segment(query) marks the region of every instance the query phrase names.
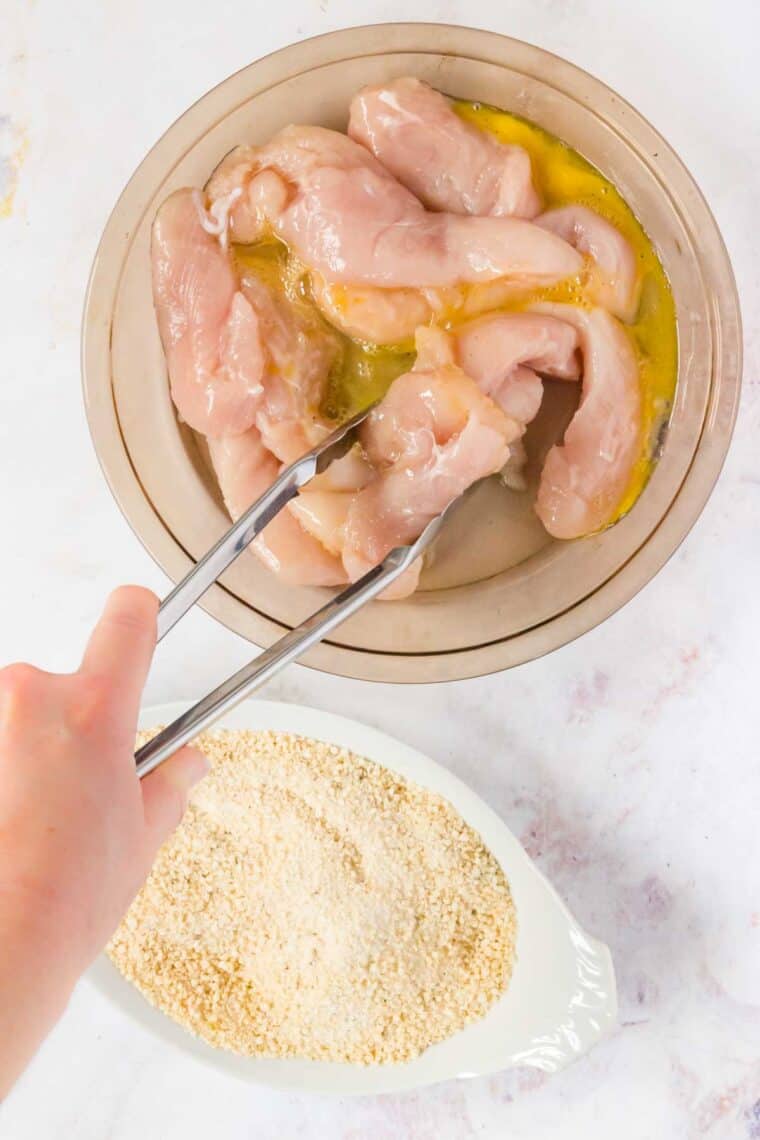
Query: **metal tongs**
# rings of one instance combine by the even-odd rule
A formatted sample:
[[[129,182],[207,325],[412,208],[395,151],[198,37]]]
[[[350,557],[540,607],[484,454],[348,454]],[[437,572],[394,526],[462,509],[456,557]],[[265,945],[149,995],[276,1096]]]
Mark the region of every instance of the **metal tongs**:
[[[428,524],[415,542],[392,549],[382,561],[244,667],[231,676],[136,752],[137,775],[142,778],[290,663],[320,641],[407,570],[436,537],[459,497]],[[352,431],[370,413],[368,408],[331,433],[323,442],[285,469],[270,487],[196,564],[160,605],[158,617],[158,641],[162,638],[203,595],[224,571],[298,492],[301,487],[349,450],[353,444]]]

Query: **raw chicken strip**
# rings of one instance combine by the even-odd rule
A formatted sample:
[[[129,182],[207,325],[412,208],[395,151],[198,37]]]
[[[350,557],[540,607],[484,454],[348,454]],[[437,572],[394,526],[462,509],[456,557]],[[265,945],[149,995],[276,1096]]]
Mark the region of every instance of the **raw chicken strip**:
[[[527,313],[503,313],[487,315],[463,325],[456,330],[455,339],[458,362],[465,372],[511,417],[525,428],[537,415],[543,396],[543,384],[539,372],[562,379],[577,380],[581,374],[577,331],[573,326],[551,317]],[[504,483],[515,490],[526,490],[524,472],[527,454],[521,440],[511,446],[509,459],[501,474]]]
[[[572,539],[598,531],[610,522],[622,500],[641,447],[641,401],[638,366],[631,344],[621,324],[604,309],[584,310],[569,305],[541,304],[535,310],[575,325],[578,331],[583,359],[583,380],[581,403],[565,433],[563,444],[552,447],[545,462],[537,496],[536,511],[548,532],[556,538]]]
[[[257,148],[241,144],[230,151],[214,170],[204,190],[210,205],[209,214],[223,209],[227,221],[229,238],[235,243],[250,244],[267,235],[270,218],[276,218],[286,207],[291,194],[290,188],[274,170],[262,170]]]
[[[312,291],[315,302],[330,322],[351,337],[378,345],[398,345],[413,339],[417,328],[434,321],[465,320],[501,308],[524,295],[526,289],[522,283],[505,277],[475,284],[423,289],[350,286],[326,282],[319,274],[312,273]]]
[[[425,211],[417,199],[391,176],[366,149],[340,133],[311,125],[283,129],[263,148],[238,147],[223,162],[206,189],[212,202],[240,188],[241,194],[230,207],[231,229],[237,240],[249,241],[260,235],[267,220],[280,238],[290,245],[305,264],[331,282],[388,287],[436,287],[508,277],[527,286],[547,285],[578,273],[583,261],[570,245],[547,230],[518,219],[465,217]],[[263,192],[259,179],[267,177]]]
[[[252,548],[268,568],[289,584],[327,586],[343,584],[347,579],[340,559],[331,554],[318,540],[304,530],[289,509],[285,507],[253,542]],[[208,439],[210,457],[230,516],[235,520],[269,487],[279,473],[280,465],[263,444],[258,429],[252,428],[243,434]]]
[[[510,442],[517,440],[523,428],[499,409],[454,362],[452,337],[437,329],[419,329],[417,338],[418,358],[414,370],[395,381],[386,397],[361,428],[361,443],[310,484],[266,529],[253,546],[266,565],[289,583],[330,585],[361,576],[395,545],[412,541],[430,520],[471,483],[502,468],[508,457]],[[256,427],[242,435],[209,440],[210,455],[230,514],[237,518],[277,475],[278,463],[264,445]],[[422,564],[418,562],[383,594],[386,599],[405,597],[416,589]]]
[[[286,583],[292,585],[335,586],[347,583],[347,576],[340,559],[331,554],[321,542],[305,531],[290,509],[286,507],[268,525],[262,533],[254,542],[253,548],[266,566]]]
[[[411,288],[385,289],[374,287],[349,286],[327,282],[320,274],[313,273],[311,279],[312,296],[325,317],[348,336],[373,344],[384,345],[398,345],[412,338],[417,327],[429,323],[433,310],[422,292]]]
[[[456,331],[457,360],[464,371],[473,378],[484,393],[492,397],[506,413],[524,424],[529,423],[537,413],[542,399],[542,384],[536,373],[543,373],[560,379],[577,380],[580,375],[580,361],[578,353],[578,331],[572,324],[536,313],[505,313],[484,316],[459,327]]]
[[[328,374],[337,350],[337,342],[314,320],[309,322],[285,296],[279,296],[254,274],[248,273],[242,277],[241,289],[258,318],[261,342],[265,352],[265,366],[262,378],[262,397],[254,420],[266,447],[285,463],[293,462],[326,436],[330,429],[320,418],[317,411],[322,399]]]
[[[228,513],[235,522],[276,479],[280,470],[280,464],[264,445],[257,429],[253,428],[239,435],[220,437],[208,437],[207,441],[210,457]]]
[[[363,88],[351,102],[348,134],[369,149],[386,168],[430,209],[459,214],[532,218],[540,211],[540,201],[533,186],[530,157],[522,147],[503,144],[492,136],[461,119],[444,95],[416,78],[404,77],[385,85]]]
[[[545,212],[536,220],[536,224],[558,235],[582,253],[589,255],[594,263],[586,291],[594,303],[608,310],[623,321],[630,323],[635,319],[640,296],[640,278],[633,249],[620,232],[604,218],[587,207],[572,204]]]
[[[332,462],[327,469],[313,478],[308,485],[309,490],[328,491],[358,491],[372,481],[376,473],[360,445],[356,443],[346,454]]]
[[[291,503],[290,508],[305,530],[316,538],[332,553],[340,556],[344,543],[343,533],[349,505],[355,493],[374,480],[376,473],[360,446],[356,443],[347,454],[332,462],[326,470],[313,478]]]
[[[382,402],[362,426],[359,437],[371,462],[378,468],[378,477],[352,499],[346,519],[343,560],[350,577],[355,580],[395,546],[415,540],[427,523],[476,480],[500,470],[508,458],[510,442],[520,436],[521,428],[510,419],[453,363],[450,338],[439,330],[427,329],[417,333],[418,360],[413,370],[396,379]]]
[[[350,509],[356,497],[356,491],[328,491],[312,490],[311,485],[291,503],[291,509],[303,528],[333,553],[342,556],[346,543],[346,528]],[[415,561],[407,570],[378,596],[378,600],[395,600],[408,596],[417,589],[422,566],[422,558]],[[356,577],[361,576],[370,566],[356,564]],[[373,470],[372,479],[377,477]]]
[[[324,547],[334,554],[340,556],[343,550],[345,524],[350,504],[356,493],[376,478],[376,471],[369,461],[360,445],[356,443],[347,454],[332,462],[326,470],[313,478],[290,504],[290,509],[306,531],[320,541]]]
[[[160,208],[153,225],[151,252],[154,302],[170,380],[172,398],[183,419],[196,431],[214,435],[243,432],[252,425],[261,402],[265,361],[257,315],[238,286],[237,277],[217,240],[204,229],[202,206],[193,190],[181,190],[171,195]]]
[[[350,506],[355,492],[347,491],[331,491],[305,490],[291,504],[291,511],[303,529],[321,543],[323,547],[336,557],[340,557],[343,551],[345,526]]]
[[[242,432],[255,425],[262,434],[266,445],[281,461],[291,462],[320,440],[329,429],[316,414],[338,345],[315,320],[310,321],[286,298],[277,295],[252,273],[239,281],[229,257],[211,232],[199,198],[191,191],[181,191],[167,199],[159,211],[153,229],[153,268],[155,304],[171,380],[172,396],[181,416],[196,430],[215,437]]]

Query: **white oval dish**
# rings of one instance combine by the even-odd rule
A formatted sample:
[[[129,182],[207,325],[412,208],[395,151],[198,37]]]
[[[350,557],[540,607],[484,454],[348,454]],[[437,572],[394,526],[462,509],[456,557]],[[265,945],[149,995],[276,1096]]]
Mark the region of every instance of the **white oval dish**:
[[[369,1067],[294,1059],[262,1059],[241,1057],[215,1049],[193,1036],[150,1005],[103,955],[87,975],[94,984],[123,1010],[165,1041],[238,1078],[276,1088],[345,1096],[398,1092],[448,1079],[485,1075],[511,1067],[530,1066],[549,1072],[558,1071],[591,1048],[616,1023],[617,1007],[614,973],[609,948],[586,935],[511,832],[490,807],[454,775],[424,755],[389,736],[358,722],[310,708],[268,701],[247,701],[224,717],[217,728],[285,731],[334,743],[377,762],[446,798],[477,832],[502,866],[511,888],[518,919],[517,960],[509,990],[484,1018],[404,1064]],[[188,706],[180,702],[144,709],[139,722],[143,728],[169,723]]]

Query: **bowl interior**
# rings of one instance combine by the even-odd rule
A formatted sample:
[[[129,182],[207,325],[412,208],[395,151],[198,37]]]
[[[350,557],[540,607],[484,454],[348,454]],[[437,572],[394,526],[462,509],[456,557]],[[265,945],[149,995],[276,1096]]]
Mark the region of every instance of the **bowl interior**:
[[[532,494],[517,494],[491,480],[443,536],[418,594],[402,603],[374,603],[341,627],[332,643],[315,651],[316,663],[341,672],[387,679],[426,679],[465,675],[535,656],[594,624],[620,603],[606,588],[647,546],[684,487],[706,429],[715,432],[725,452],[736,401],[717,389],[726,350],[738,359],[738,337],[720,336],[722,315],[715,307],[715,275],[723,274],[724,294],[731,301],[733,284],[719,235],[694,185],[666,144],[621,100],[597,81],[538,49],[490,34],[418,24],[352,30],[294,46],[240,72],[205,97],[175,124],[139,168],[110,221],[94,272],[85,325],[85,385],[96,444],[110,482],[142,540],[175,579],[218,538],[229,522],[196,436],[179,424],[169,398],[166,371],[151,301],[149,249],[150,226],[160,203],[176,187],[203,184],[218,161],[238,142],[261,142],[290,121],[314,122],[344,130],[350,97],[361,85],[412,72],[453,96],[489,102],[528,117],[571,144],[617,185],[655,244],[671,282],[676,300],[680,359],[677,391],[660,459],[639,501],[625,519],[603,534],[569,544],[550,540],[532,513]],[[207,596],[211,611],[258,644],[268,644],[324,602],[324,590],[288,588],[245,553]],[[565,385],[552,385],[544,412],[527,437],[534,481],[545,449],[559,436],[573,409],[574,393]],[[671,552],[677,540],[643,561],[621,594],[635,592]],[[697,514],[710,488],[703,486],[685,529]],[[724,420],[709,414],[720,395]]]

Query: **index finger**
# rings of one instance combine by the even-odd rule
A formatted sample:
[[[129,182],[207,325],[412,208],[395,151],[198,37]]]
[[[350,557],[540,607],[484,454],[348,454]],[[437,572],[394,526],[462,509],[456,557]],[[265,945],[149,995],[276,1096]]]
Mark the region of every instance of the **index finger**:
[[[141,587],[125,586],[117,589],[108,598],[104,611],[89,640],[80,668],[80,673],[101,677],[109,682],[123,707],[125,714],[136,717],[156,644],[158,598],[150,591]]]

